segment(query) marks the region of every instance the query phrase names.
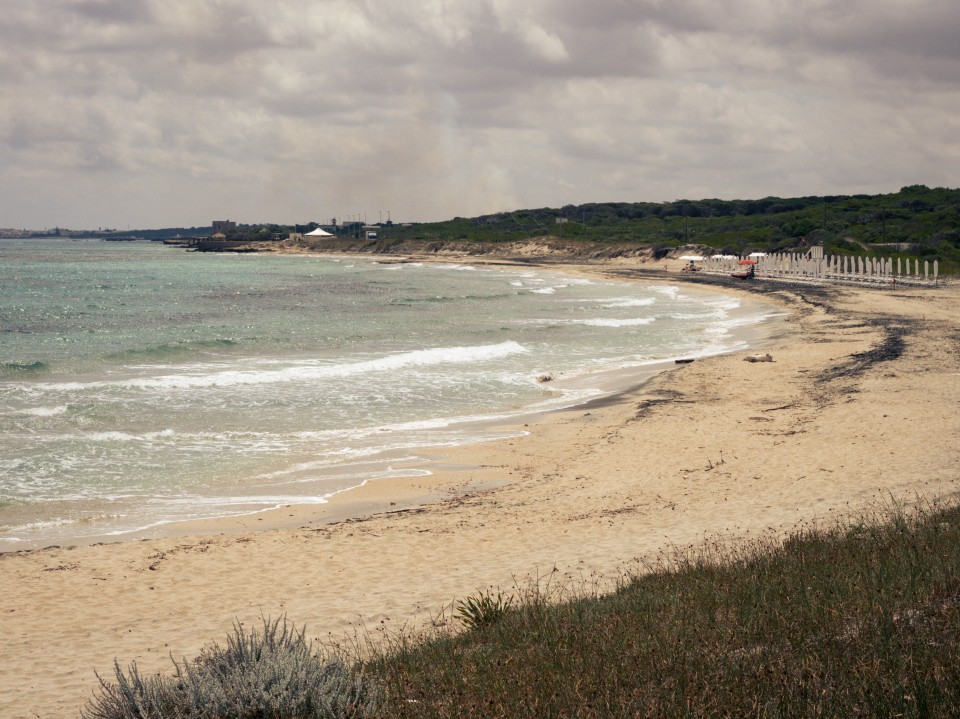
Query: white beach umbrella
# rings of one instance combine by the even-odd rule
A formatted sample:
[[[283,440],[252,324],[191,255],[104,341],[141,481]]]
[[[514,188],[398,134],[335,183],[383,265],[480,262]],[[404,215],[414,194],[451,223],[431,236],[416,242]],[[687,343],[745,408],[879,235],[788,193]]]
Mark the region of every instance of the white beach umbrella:
[[[318,227],[314,230],[310,232],[305,234],[306,237],[331,237],[334,236],[330,233]]]

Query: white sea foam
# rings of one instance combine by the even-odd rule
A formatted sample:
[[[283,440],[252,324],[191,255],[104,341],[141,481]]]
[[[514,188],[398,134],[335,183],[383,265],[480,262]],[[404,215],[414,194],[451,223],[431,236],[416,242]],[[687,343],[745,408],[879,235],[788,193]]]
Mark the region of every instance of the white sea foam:
[[[657,321],[652,317],[646,317],[644,318],[618,319],[611,319],[601,318],[581,320],[574,320],[573,324],[582,324],[587,326],[617,328],[649,325]]]
[[[542,319],[521,321],[517,324],[525,324],[551,326],[571,326],[576,325],[611,328],[619,328],[637,326],[643,326],[652,324],[656,321],[656,317],[643,317],[641,318],[627,318],[623,319],[603,318],[561,319]]]
[[[164,430],[149,432],[141,434],[134,434],[118,431],[94,432],[69,436],[63,436],[62,439],[79,439],[91,442],[146,442],[160,440],[176,440],[179,436],[173,429],[164,429]],[[195,436],[197,435],[187,435],[187,437]]]
[[[401,369],[434,366],[444,364],[459,364],[489,361],[527,352],[523,346],[513,340],[497,344],[468,347],[444,347],[406,352],[366,361],[331,365],[299,365],[279,370],[257,371],[222,371],[200,375],[173,375],[150,378],[142,378],[111,382],[73,383],[58,383],[36,386],[42,388],[68,391],[102,387],[122,387],[146,390],[176,390],[215,387],[244,386],[343,378],[369,373],[397,371]]]
[[[451,270],[461,272],[475,272],[480,271],[478,267],[470,265],[448,264],[438,264],[431,266],[436,269]]]
[[[741,306],[741,302],[737,298],[720,297],[705,302],[704,304],[710,307],[713,307],[719,310],[723,310],[727,311],[737,309]]]
[[[509,413],[497,414],[484,414],[451,416],[363,427],[314,431],[307,430],[287,433],[261,432],[176,432],[170,429],[139,434],[117,431],[63,434],[50,437],[54,441],[104,444],[137,443],[144,445],[154,442],[177,448],[181,452],[214,450],[229,446],[234,454],[252,453],[257,454],[283,452],[306,449],[318,459],[258,476],[262,478],[285,475],[297,471],[334,465],[343,467],[387,451],[407,450],[421,446],[445,446],[484,440],[490,437],[491,431],[457,431],[450,428],[497,422],[509,418]],[[497,431],[496,436],[514,436],[513,432]],[[61,457],[61,467],[65,467],[69,458]],[[82,465],[83,457],[76,460]]]
[[[125,442],[142,441],[144,437],[117,431],[110,431],[108,432],[96,432],[83,435],[74,435],[78,438],[82,438],[92,442]]]
[[[608,302],[603,302],[602,307],[609,309],[631,308],[647,306],[655,304],[656,298],[619,298]]]
[[[714,311],[708,312],[695,312],[687,313],[679,312],[662,315],[663,318],[677,320],[708,320],[712,319],[717,320],[725,318],[728,315],[724,312]]]
[[[258,481],[267,481],[287,479],[294,475],[302,475],[327,470],[334,467],[341,472],[343,476],[350,476],[360,472],[366,472],[369,468],[378,466],[379,462],[363,457],[357,457],[355,451],[349,451],[350,457],[344,456],[348,453],[336,453],[337,457],[329,457],[296,464],[269,472],[258,474],[253,478]],[[411,455],[398,461],[412,461],[421,459]],[[357,461],[349,461],[353,458]],[[381,451],[378,447],[376,451]]]
[[[222,496],[204,496],[192,495],[190,496],[166,497],[156,497],[151,499],[150,503],[157,505],[172,506],[216,506],[220,507],[241,506],[254,506],[277,507],[290,504],[325,504],[329,502],[327,496],[281,495]]]
[[[59,518],[51,520],[32,522],[12,527],[8,532],[14,532],[18,534],[27,534],[34,531],[62,527],[77,523],[77,520],[69,518]],[[0,537],[0,541],[12,541],[10,542],[22,541],[22,537],[9,535]]]
[[[49,417],[61,415],[67,412],[67,406],[63,405],[52,407],[38,407],[24,410],[24,414],[40,417]]]
[[[680,295],[680,289],[678,286],[668,285],[657,285],[650,288],[657,293],[675,299]]]

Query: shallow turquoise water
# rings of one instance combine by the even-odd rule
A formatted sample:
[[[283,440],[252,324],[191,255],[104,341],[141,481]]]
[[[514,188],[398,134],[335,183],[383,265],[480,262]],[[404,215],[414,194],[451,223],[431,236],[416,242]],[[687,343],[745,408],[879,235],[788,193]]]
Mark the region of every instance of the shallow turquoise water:
[[[768,306],[743,306],[736,298],[669,285],[640,285],[573,278],[545,270],[410,264],[312,256],[194,254],[152,243],[50,240],[0,242],[0,548],[128,531],[181,520],[255,511],[293,502],[322,502],[333,492],[394,473],[398,458],[415,456],[417,448],[474,441],[499,435],[487,422],[535,409],[568,405],[600,393],[601,370],[644,365],[673,357],[711,354],[743,347],[741,328],[757,325],[772,313]],[[553,383],[536,382],[544,372],[557,378]]]

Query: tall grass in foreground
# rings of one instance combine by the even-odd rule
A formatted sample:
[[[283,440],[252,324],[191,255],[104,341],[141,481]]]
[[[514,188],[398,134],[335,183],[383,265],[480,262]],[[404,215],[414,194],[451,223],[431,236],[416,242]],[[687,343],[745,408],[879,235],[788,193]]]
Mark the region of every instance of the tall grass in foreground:
[[[534,587],[529,596],[492,622],[474,622],[464,634],[415,640],[395,636],[370,669],[387,684],[387,701],[379,717],[895,717],[960,716],[960,509],[926,509],[908,515],[895,508],[876,522],[865,522],[853,527],[798,531],[784,542],[759,541],[733,548],[715,546],[664,558],[652,573],[625,580],[614,594],[598,597],[580,596],[558,604]]]
[[[896,507],[851,526],[797,530],[783,542],[771,539],[733,545],[714,544],[662,557],[649,573],[623,579],[617,591],[597,597],[575,588],[534,585],[518,601],[488,592],[460,602],[455,614],[465,628],[459,635],[439,630],[432,636],[390,635],[353,668],[316,656],[302,634],[283,622],[265,622],[262,632],[245,633],[238,627],[227,648],[210,647],[195,662],[176,665],[174,677],[145,677],[116,665],[116,684],[102,680],[100,691],[83,714],[88,719],[178,718],[241,719],[456,717],[590,718],[629,717],[960,717],[960,508],[923,508],[906,513]]]

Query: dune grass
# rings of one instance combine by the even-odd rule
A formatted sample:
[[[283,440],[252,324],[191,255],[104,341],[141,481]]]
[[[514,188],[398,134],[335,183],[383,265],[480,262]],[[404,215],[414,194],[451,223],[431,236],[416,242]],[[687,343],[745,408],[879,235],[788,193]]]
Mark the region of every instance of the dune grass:
[[[911,717],[960,716],[960,508],[905,511],[896,508],[848,527],[799,529],[785,541],[766,540],[730,547],[717,544],[661,558],[650,573],[625,579],[616,592],[605,596],[577,596],[557,604],[548,592],[535,588],[491,622],[475,621],[460,635],[413,639],[394,637],[369,670],[385,682],[387,699],[379,717]]]
[[[451,618],[460,631],[438,628],[429,635],[392,634],[356,651],[353,667],[315,655],[299,629],[267,620],[259,633],[237,629],[225,650],[213,645],[197,661],[176,665],[174,677],[147,677],[116,667],[116,684],[105,680],[84,715],[89,719],[180,717],[296,719],[303,717],[456,718],[748,717],[960,717],[960,507],[924,505],[913,509],[886,508],[853,524],[799,528],[784,540],[772,537],[733,544],[718,542],[661,556],[642,573],[621,578],[614,592],[563,586],[548,577],[513,597],[487,591],[456,603]]]

